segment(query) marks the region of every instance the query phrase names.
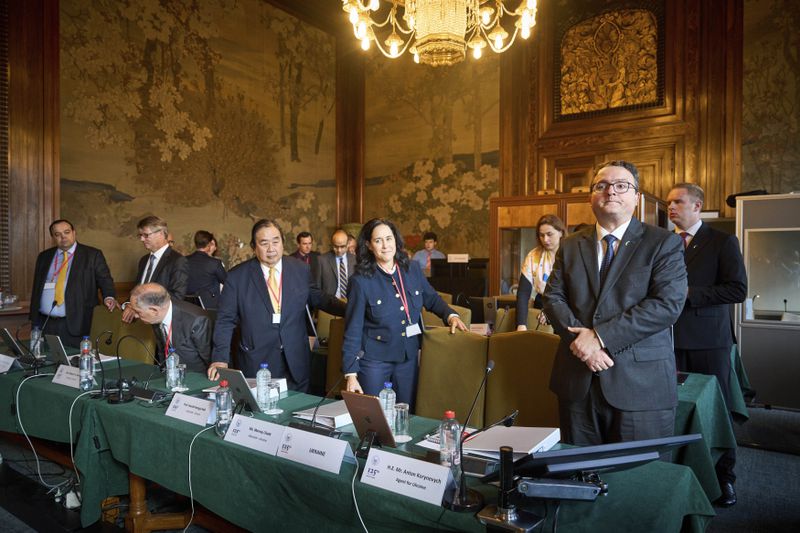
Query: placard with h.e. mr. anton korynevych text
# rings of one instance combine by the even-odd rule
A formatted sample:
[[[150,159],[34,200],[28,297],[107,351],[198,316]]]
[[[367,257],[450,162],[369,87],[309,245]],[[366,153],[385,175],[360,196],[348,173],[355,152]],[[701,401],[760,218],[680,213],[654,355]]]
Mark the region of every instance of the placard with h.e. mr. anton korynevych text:
[[[448,467],[372,448],[369,453],[360,482],[436,505],[440,505],[446,489],[450,483],[451,475]]]

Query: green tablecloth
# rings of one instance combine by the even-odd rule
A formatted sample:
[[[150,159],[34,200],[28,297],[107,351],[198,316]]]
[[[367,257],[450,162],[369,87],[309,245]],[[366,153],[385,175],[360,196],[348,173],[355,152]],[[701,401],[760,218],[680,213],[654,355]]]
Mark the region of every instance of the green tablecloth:
[[[736,440],[721,390],[715,377],[698,374],[690,374],[685,383],[678,388],[679,403],[676,412],[675,435],[698,433],[703,434],[703,440],[689,445],[674,452],[673,461],[691,467],[711,502],[721,494],[715,471],[716,462],[724,450],[736,447]]]

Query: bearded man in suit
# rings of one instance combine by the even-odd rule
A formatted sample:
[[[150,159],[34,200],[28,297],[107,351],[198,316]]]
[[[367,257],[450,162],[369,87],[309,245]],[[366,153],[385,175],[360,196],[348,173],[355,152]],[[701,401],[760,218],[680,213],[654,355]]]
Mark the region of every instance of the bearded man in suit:
[[[565,238],[560,247],[544,295],[544,310],[560,339],[549,387],[558,397],[562,440],[570,444],[585,445],[664,437],[673,435],[677,393],[676,372],[670,329],[680,314],[688,291],[681,239],[672,232],[639,222],[633,215],[639,202],[639,178],[636,166],[624,161],[611,161],[601,166],[592,180],[590,201],[597,223]]]

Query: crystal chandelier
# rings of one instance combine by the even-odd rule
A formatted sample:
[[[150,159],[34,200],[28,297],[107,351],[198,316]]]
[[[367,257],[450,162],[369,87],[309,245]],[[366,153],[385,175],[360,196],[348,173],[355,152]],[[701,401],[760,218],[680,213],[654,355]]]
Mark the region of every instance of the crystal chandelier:
[[[512,11],[506,8],[503,0],[383,0],[342,0],[343,10],[348,13],[356,39],[360,40],[362,49],[368,50],[373,42],[385,57],[397,58],[408,50],[412,53],[415,62],[434,66],[451,65],[464,60],[467,48],[471,49],[475,59],[479,59],[486,45],[498,54],[511,47],[518,33],[524,40],[528,38],[536,21],[537,0],[522,0],[516,10]],[[388,10],[382,5],[392,4],[384,18],[381,22],[373,19]],[[509,30],[513,20],[513,33],[509,34]]]

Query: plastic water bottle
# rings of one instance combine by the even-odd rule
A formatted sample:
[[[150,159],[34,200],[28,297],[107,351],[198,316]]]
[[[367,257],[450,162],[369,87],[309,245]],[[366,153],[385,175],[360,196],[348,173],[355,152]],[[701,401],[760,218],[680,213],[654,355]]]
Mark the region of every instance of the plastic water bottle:
[[[461,433],[461,428],[455,417],[455,412],[449,410],[444,413],[444,417],[440,425],[439,435],[440,439],[440,464],[444,466],[448,466],[451,470],[454,482],[458,485],[460,474],[460,457],[458,452]]]
[[[38,327],[33,327],[31,331],[30,342],[30,349],[32,354],[37,358],[41,356],[41,348],[42,330]]]
[[[80,389],[83,391],[88,391],[94,386],[93,379],[94,364],[91,352],[92,348],[91,342],[88,336],[84,336],[80,344],[79,374],[80,378]]]
[[[174,348],[170,348],[166,360],[166,387],[171,390],[172,388],[177,386],[177,373],[176,368],[179,363],[179,357]]]
[[[224,437],[230,424],[232,416],[232,403],[231,394],[229,389],[227,380],[221,380],[216,393],[216,407],[217,417],[215,429],[217,436]]]
[[[256,373],[257,393],[257,401],[259,406],[263,411],[269,408],[269,391],[268,384],[271,379],[271,374],[268,368],[268,363],[260,363],[260,370]]]
[[[389,427],[394,434],[395,430],[395,408],[396,394],[392,387],[392,383],[388,381],[384,383],[384,389],[381,390],[379,394],[379,400],[387,420]]]

